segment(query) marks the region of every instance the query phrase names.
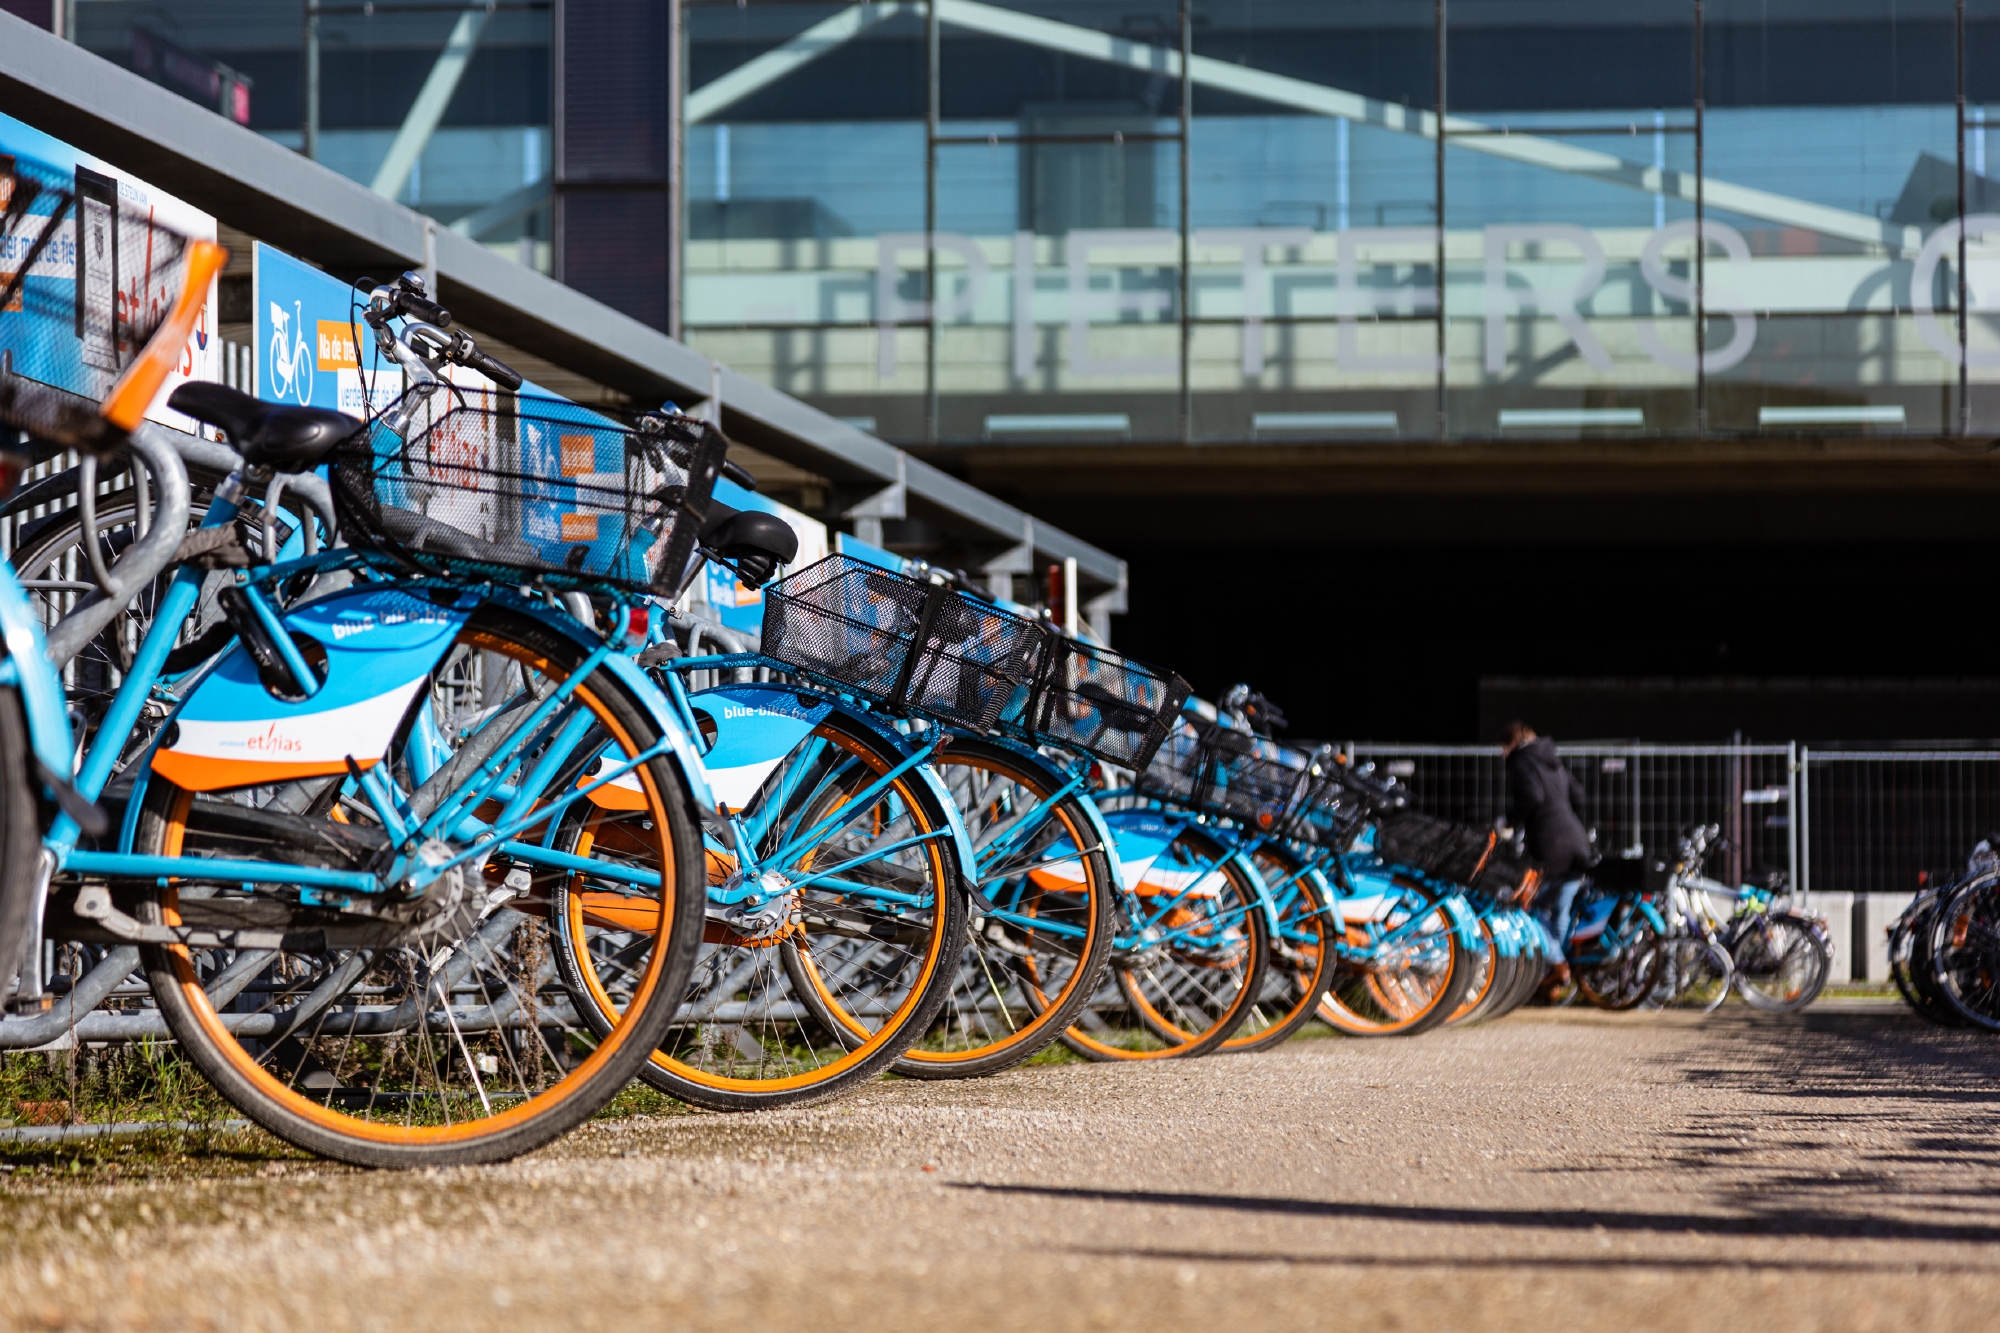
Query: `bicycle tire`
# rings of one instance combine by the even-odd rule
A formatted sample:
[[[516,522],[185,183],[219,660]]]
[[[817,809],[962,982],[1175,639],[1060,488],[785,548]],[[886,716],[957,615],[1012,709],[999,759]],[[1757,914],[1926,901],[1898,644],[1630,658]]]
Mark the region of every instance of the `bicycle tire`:
[[[839,1095],[889,1069],[932,1023],[948,997],[951,975],[945,963],[963,944],[968,916],[967,892],[948,831],[951,819],[927,785],[907,772],[853,816],[886,845],[900,841],[905,826],[924,839],[910,856],[885,868],[921,875],[930,906],[905,910],[865,905],[833,888],[800,895],[789,924],[769,936],[747,939],[711,920],[705,925],[701,952],[662,1040],[637,1072],[642,1080],[668,1095],[706,1109],[733,1112],[810,1105]],[[792,827],[809,828],[905,758],[871,728],[835,709],[801,742],[824,768],[803,774],[782,760],[761,790],[793,818]],[[586,1022],[605,1024],[613,1011],[601,984],[602,960],[576,945],[582,884],[567,879],[556,891],[558,965],[580,997]],[[709,850],[707,880],[720,885],[734,867]],[[804,868],[836,843],[831,835],[799,853]],[[575,826],[563,836],[582,836],[588,828]]]
[[[1502,962],[1489,924],[1483,917],[1478,922],[1483,947],[1475,951],[1477,958],[1473,965],[1473,976],[1459,1005],[1444,1021],[1447,1026],[1463,1025],[1476,1021],[1482,1005],[1489,1005],[1503,979]]]
[[[1100,982],[1111,952],[1115,922],[1115,882],[1108,856],[1082,803],[1090,798],[1075,793],[1049,805],[1041,827],[1024,830],[1007,822],[1021,798],[1040,808],[1069,781],[1066,775],[1011,748],[973,737],[957,737],[933,766],[955,798],[977,849],[990,833],[1005,831],[1014,849],[996,865],[981,867],[972,903],[973,916],[954,981],[936,1021],[892,1067],[896,1074],[924,1080],[985,1076],[1018,1065],[1061,1038]],[[1003,909],[992,895],[1008,894],[1012,924],[990,914]],[[1022,916],[1055,928],[1039,930],[1019,925]],[[999,1009],[1000,1028],[988,1016],[988,995]],[[1084,931],[1081,942],[1060,931]]]
[[[1989,1031],[2000,1031],[2000,876],[1986,874],[1970,879],[1949,892],[1931,918],[1929,929],[1929,972],[1937,996],[1962,1023]]]
[[[17,973],[41,961],[24,957],[33,924],[34,896],[40,861],[41,827],[35,794],[40,785],[34,776],[32,747],[18,691],[0,688],[0,1001],[11,995]]]
[[[1777,1012],[1794,1012],[1810,1005],[1822,992],[1831,970],[1831,951],[1810,921],[1789,912],[1756,916],[1740,924],[1728,941],[1736,967],[1736,988],[1744,1000],[1755,1008]],[[1773,940],[1783,936],[1785,944],[1774,947]],[[1775,977],[1775,983],[1767,990],[1766,977]]]
[[[1658,1000],[1661,1008],[1687,1010],[1706,1015],[1720,1007],[1733,989],[1735,974],[1732,956],[1719,942],[1697,936],[1677,936],[1667,941],[1662,951],[1663,965],[1657,987],[1670,987],[1672,993]]]
[[[1600,963],[1572,966],[1572,975],[1581,997],[1597,1008],[1615,1012],[1628,1011],[1637,1007],[1651,994],[1667,961],[1663,948],[1666,942],[1650,925],[1641,922],[1633,939],[1621,948],[1615,957]]]
[[[1333,979],[1336,955],[1332,945],[1331,904],[1310,876],[1298,876],[1296,890],[1279,917],[1279,934],[1272,938],[1260,994],[1237,1031],[1222,1042],[1221,1052],[1236,1053],[1265,1049],[1281,1044],[1317,1017],[1319,1007]],[[1300,874],[1299,859],[1276,845],[1266,845],[1253,855],[1268,882],[1277,883]]]
[[[1076,1023],[1063,1031],[1063,1044],[1084,1058],[1101,1062],[1193,1058],[1215,1051],[1239,1028],[1262,987],[1263,971],[1269,957],[1267,924],[1250,887],[1220,843],[1191,826],[1181,830],[1167,849],[1169,857],[1185,855],[1187,864],[1208,866],[1215,879],[1208,896],[1186,900],[1194,905],[1173,907],[1156,927],[1165,931],[1161,939],[1114,953],[1102,984],[1088,997]],[[1120,917],[1151,911],[1144,894],[1136,892],[1120,906]],[[1129,932],[1138,928],[1129,918],[1119,928]]]
[[[1438,900],[1397,879],[1403,907],[1425,924],[1414,947],[1399,949],[1397,956],[1381,965],[1353,963],[1343,959],[1319,1011],[1321,1018],[1345,1035],[1369,1038],[1418,1035],[1442,1024],[1459,1007],[1473,979],[1471,961],[1453,922]],[[1370,942],[1365,932],[1350,920],[1347,931],[1350,946],[1366,947]]]
[[[226,1099],[263,1128],[307,1151],[362,1166],[410,1168],[494,1162],[540,1147],[596,1113],[630,1082],[670,1022],[699,937],[700,916],[676,886],[699,883],[701,859],[686,788],[665,757],[654,757],[635,770],[642,797],[638,823],[674,872],[654,894],[630,1002],[610,1031],[594,1034],[573,1021],[547,955],[546,902],[533,885],[509,898],[461,898],[412,934],[358,947],[331,947],[307,928],[315,919],[269,895],[240,902],[188,892],[190,879],[141,890],[133,915],[154,926],[262,918],[286,931],[286,943],[261,961],[257,949],[199,951],[180,945],[145,944],[140,957],[162,1016],[188,1057]],[[297,860],[299,853],[225,801],[202,799],[154,775],[140,812],[137,850],[169,856],[225,847],[228,855]],[[567,679],[589,650],[526,616],[489,607],[473,614],[437,677],[457,658],[494,654],[549,682]],[[574,694],[627,755],[643,754],[661,740],[655,718],[611,673],[599,668]],[[240,1024],[246,994],[252,1003],[241,1039],[216,1009],[217,998]],[[314,826],[361,828],[362,810],[333,804],[346,818]],[[376,1006],[338,1007],[366,979]],[[472,1006],[456,1003],[469,982]],[[421,692],[412,708],[433,705]],[[261,810],[288,810],[274,799]]]

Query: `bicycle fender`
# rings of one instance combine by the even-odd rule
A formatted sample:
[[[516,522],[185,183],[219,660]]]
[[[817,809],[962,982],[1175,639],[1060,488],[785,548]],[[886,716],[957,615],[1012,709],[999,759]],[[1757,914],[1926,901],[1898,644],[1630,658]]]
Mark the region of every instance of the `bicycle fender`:
[[[1444,896],[1440,902],[1453,923],[1457,935],[1463,947],[1469,951],[1477,950],[1481,943],[1477,915],[1461,895],[1455,893]]]
[[[36,758],[51,771],[67,779],[73,774],[74,746],[61,680],[49,661],[38,617],[11,574],[0,575],[0,642],[4,642],[9,661],[3,665],[13,676],[11,683],[21,696],[32,748]],[[19,775],[6,775],[6,780],[16,780]]]
[[[727,684],[689,695],[689,708],[712,719],[717,731],[701,762],[714,800],[734,813],[744,809],[774,770],[833,710],[833,701],[769,684]]]
[[[241,641],[234,645],[186,697],[150,760],[149,769],[186,790],[201,791],[346,773],[349,759],[364,769],[381,760],[411,704],[479,602],[469,594],[450,607],[399,588],[360,584],[292,610],[281,618],[288,632],[314,640],[325,652],[325,683],[308,699],[287,703],[264,687],[253,659]]]
[[[1331,927],[1336,933],[1345,933],[1346,921],[1341,908],[1341,899],[1331,880],[1318,867],[1308,867],[1305,875],[1321,895],[1321,899],[1325,906],[1322,913],[1328,920]]]

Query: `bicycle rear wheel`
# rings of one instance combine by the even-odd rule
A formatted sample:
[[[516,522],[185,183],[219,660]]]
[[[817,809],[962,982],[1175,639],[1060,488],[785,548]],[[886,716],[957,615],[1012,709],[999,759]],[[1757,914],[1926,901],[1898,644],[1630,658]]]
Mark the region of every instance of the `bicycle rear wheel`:
[[[936,762],[936,770],[952,793],[981,859],[971,906],[973,918],[938,1019],[893,1067],[901,1076],[931,1079],[969,1077],[994,1073],[1024,1061],[1056,1040],[1072,1022],[1102,978],[1112,945],[1116,881],[1079,794],[1050,801],[1068,777],[1013,748],[960,736]]]
[[[193,874],[138,891],[132,914],[147,924],[266,935],[261,943],[145,945],[141,958],[162,1016],[188,1056],[225,1097],[259,1125],[306,1150],[367,1167],[414,1167],[493,1162],[539,1147],[597,1112],[630,1081],[670,1022],[698,938],[700,901],[681,886],[700,884],[699,847],[681,780],[663,757],[633,769],[636,806],[619,821],[622,838],[650,848],[653,865],[671,870],[655,888],[624,884],[626,999],[615,1022],[595,1028],[581,1021],[551,957],[549,875],[495,850],[469,872],[436,880],[405,918],[360,915],[302,902],[300,892],[259,891]],[[392,843],[369,806],[337,775],[199,795],[154,774],[140,812],[136,850],[152,854],[366,867]],[[543,699],[572,676],[588,650],[525,616],[489,608],[475,614],[412,707],[443,710],[442,734],[469,733],[461,757],[493,741],[522,786],[550,760],[542,798],[564,792],[577,774],[549,749],[562,719],[528,734],[525,708],[457,712],[454,683],[486,666],[520,683],[515,693]],[[662,739],[655,720],[610,672],[600,669],[580,683],[566,708],[603,730],[615,755],[644,755]],[[394,748],[381,765],[404,791],[424,792]],[[440,834],[433,856],[454,855],[463,839]]]
[[[1785,1012],[1803,1009],[1817,998],[1828,979],[1832,953],[1808,920],[1788,913],[1754,917],[1742,925],[1729,942],[1736,969],[1735,985],[1745,1001],[1757,1008]]]

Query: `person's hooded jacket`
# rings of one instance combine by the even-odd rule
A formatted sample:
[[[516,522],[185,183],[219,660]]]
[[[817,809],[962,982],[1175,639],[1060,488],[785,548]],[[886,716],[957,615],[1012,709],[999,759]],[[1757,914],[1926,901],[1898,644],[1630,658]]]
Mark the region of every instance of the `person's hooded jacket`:
[[[1527,854],[1542,865],[1550,882],[1558,884],[1592,862],[1592,849],[1578,809],[1585,798],[1581,783],[1560,760],[1554,740],[1539,736],[1515,748],[1506,760],[1510,824],[1525,832]]]

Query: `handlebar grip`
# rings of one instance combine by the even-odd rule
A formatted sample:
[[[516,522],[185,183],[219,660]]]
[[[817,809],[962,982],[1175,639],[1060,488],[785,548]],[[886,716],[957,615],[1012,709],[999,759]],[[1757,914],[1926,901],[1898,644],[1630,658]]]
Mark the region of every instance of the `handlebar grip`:
[[[450,312],[442,306],[406,291],[398,291],[397,296],[398,307],[406,314],[442,329],[450,326],[452,318]]]
[[[722,465],[722,475],[745,490],[756,493],[759,488],[755,477],[739,465],[725,459]]]
[[[474,348],[469,348],[457,357],[461,364],[491,379],[504,391],[517,392],[523,384],[523,377],[498,359]]]

